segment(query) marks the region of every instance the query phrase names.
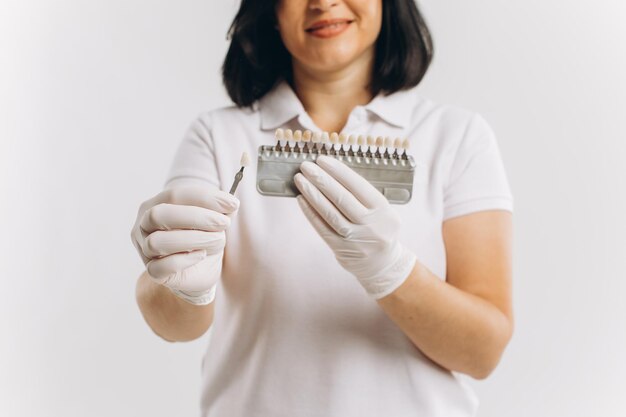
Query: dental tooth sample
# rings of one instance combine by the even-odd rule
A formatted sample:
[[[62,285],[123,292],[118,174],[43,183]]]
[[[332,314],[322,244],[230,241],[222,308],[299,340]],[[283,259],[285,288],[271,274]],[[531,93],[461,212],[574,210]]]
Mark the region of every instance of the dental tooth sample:
[[[242,180],[243,176],[243,172],[245,167],[249,166],[249,165],[251,161],[249,156],[247,152],[243,152],[240,161],[241,168],[240,169],[236,174],[233,183],[229,192],[232,196],[234,193],[240,181]]]
[[[404,150],[402,157],[403,159],[407,159],[407,150],[409,149],[409,145],[410,145],[408,137],[404,139],[402,143],[402,147]]]
[[[295,142],[294,151],[296,152],[300,152],[299,142],[301,141],[302,137],[302,132],[299,130],[297,130],[293,132],[293,139]]]
[[[312,140],[311,139],[312,134],[310,130],[305,130],[302,135],[302,141],[304,144],[303,149],[306,151],[310,150],[309,149],[308,143]]]
[[[284,133],[283,129],[280,129],[280,128],[275,131],[275,138],[277,142],[274,149],[277,150],[282,150],[280,141],[284,139]]]
[[[314,132],[312,136],[313,149],[315,153],[318,152],[319,152],[319,145],[321,141],[321,133],[319,132]]]
[[[326,132],[323,132],[321,137],[322,149],[323,152],[326,153],[326,147],[330,142],[329,133],[325,131]]]
[[[398,151],[400,147],[401,149],[402,143],[402,139],[398,137],[396,137],[394,141],[394,145],[393,145],[395,149],[394,152],[393,157],[397,159],[398,157]]]

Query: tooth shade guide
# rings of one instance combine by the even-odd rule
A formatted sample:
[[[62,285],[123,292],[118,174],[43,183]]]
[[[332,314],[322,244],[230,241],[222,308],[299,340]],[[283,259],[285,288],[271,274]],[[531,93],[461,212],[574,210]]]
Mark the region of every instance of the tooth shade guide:
[[[279,129],[274,132],[277,143],[271,150],[278,155],[278,152],[331,155],[332,156],[355,158],[365,158],[366,163],[381,164],[385,165],[391,162],[395,165],[401,161],[408,161],[409,138],[383,136],[361,135],[332,132],[325,132],[306,130]],[[280,140],[285,140],[284,146],[281,146]],[[367,149],[363,147],[367,143]],[[294,144],[289,143],[292,139]],[[302,158],[307,158],[303,154]]]

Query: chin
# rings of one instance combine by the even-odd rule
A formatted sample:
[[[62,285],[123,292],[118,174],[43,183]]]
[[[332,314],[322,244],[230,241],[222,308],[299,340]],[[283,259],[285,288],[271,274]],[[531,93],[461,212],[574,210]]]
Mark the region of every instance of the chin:
[[[358,59],[362,52],[360,53],[352,47],[345,47],[343,48],[335,46],[334,47],[316,51],[309,50],[304,62],[306,62],[307,66],[321,71],[335,71],[344,68]]]

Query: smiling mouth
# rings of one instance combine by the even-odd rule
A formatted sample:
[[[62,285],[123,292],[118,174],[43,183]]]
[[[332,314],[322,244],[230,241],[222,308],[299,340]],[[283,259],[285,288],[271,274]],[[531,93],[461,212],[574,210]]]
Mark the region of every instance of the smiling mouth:
[[[344,31],[354,20],[342,19],[334,19],[332,20],[326,20],[317,22],[305,30],[309,34],[319,37],[329,37],[334,36]]]

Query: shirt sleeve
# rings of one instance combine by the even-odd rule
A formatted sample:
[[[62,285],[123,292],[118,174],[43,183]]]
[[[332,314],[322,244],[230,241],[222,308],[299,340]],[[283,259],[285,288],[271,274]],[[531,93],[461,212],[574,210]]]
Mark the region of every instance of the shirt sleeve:
[[[211,185],[217,188],[221,188],[216,163],[214,146],[211,131],[209,116],[206,114],[201,114],[191,123],[178,147],[166,178],[164,185],[164,189],[190,185]]]
[[[497,141],[494,132],[482,116],[475,114],[469,123],[463,138],[455,154],[451,167],[447,183],[444,188],[444,199],[443,220],[479,211],[499,209],[513,212],[513,198]]]

